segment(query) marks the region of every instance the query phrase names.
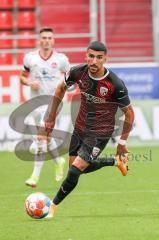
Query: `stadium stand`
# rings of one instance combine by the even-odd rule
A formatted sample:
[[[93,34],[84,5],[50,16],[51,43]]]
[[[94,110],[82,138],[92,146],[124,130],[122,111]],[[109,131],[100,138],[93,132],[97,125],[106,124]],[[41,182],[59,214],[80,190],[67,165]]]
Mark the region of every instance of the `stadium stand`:
[[[19,52],[17,55],[17,56],[16,60],[18,65],[21,65],[23,61],[24,53],[23,52]]]
[[[50,0],[0,0],[0,40],[2,52],[0,53],[13,53],[15,58],[14,63],[21,64],[20,60],[22,55],[29,49],[34,48],[36,44],[36,35],[41,25],[42,26],[52,26],[55,32],[56,42],[56,47],[58,50],[66,53],[72,63],[78,63],[83,62],[84,56],[84,52],[86,47],[93,37],[90,24],[90,19],[92,15],[90,12],[90,0],[69,0],[71,1],[63,0],[54,1]],[[105,23],[105,41],[108,47],[109,51],[110,62],[124,62],[153,61],[152,17],[151,0],[124,0],[120,1],[116,0],[105,0]],[[102,18],[99,5],[101,1],[97,1],[97,38],[101,40],[101,34],[102,28],[100,20]],[[10,34],[13,34],[13,40],[10,39]]]
[[[34,9],[36,6],[36,0],[17,0],[17,5],[16,6],[20,9]]]
[[[15,1],[11,0],[1,0],[0,3],[0,60],[0,64],[3,65],[18,64],[22,64],[22,57],[27,50],[28,49],[35,48],[36,44],[36,31],[38,31],[37,24],[37,10],[38,0],[19,0]]]
[[[0,11],[0,30],[5,30],[9,29],[10,31],[13,27],[13,16],[11,11]]]
[[[72,0],[68,1],[64,0],[59,0],[57,4],[52,4],[52,0],[42,0],[41,3],[41,18],[40,18],[42,26],[51,26],[54,30],[57,35],[56,43],[56,47],[63,50],[65,47],[67,56],[72,60],[70,61],[75,63],[83,61],[83,53],[80,48],[85,48],[88,44],[90,40],[89,31],[90,31],[89,20],[89,1],[79,0],[76,1]],[[83,33],[86,34],[82,38]],[[60,37],[57,36],[60,35]]]
[[[19,12],[17,16],[17,28],[22,29],[35,29],[36,27],[36,17],[34,12],[32,11],[21,11],[23,12]]]
[[[7,37],[11,37],[12,36],[12,32],[10,31],[1,31],[0,34],[0,49],[12,49],[13,47],[13,39],[7,39]]]
[[[0,9],[4,9],[2,10],[7,9],[7,10],[13,8],[14,4],[14,1],[12,0],[1,0],[0,3]]]
[[[107,0],[106,11],[106,17],[107,35],[106,39],[109,50],[110,57],[118,60],[122,60],[139,61],[152,61],[153,51],[152,26],[152,17],[151,4],[151,0],[129,0],[131,1],[124,0],[120,1],[116,0]]]
[[[17,34],[19,35],[23,35],[23,38],[21,38],[17,39],[17,48],[35,48],[36,44],[36,40],[30,37],[35,34],[33,30],[20,30],[22,31],[18,31]]]
[[[116,0],[107,0],[105,4],[106,8],[105,9],[106,15],[105,19],[106,31],[106,40],[109,51],[109,55],[111,60],[116,61],[127,61],[128,59],[131,61],[148,61],[152,60],[153,56],[152,26],[151,5],[151,0],[129,0],[131,1],[124,0],[120,1]],[[48,0],[41,0],[41,12],[45,14],[41,14],[41,25],[48,25],[54,27],[55,32],[64,34],[69,33],[85,33],[89,32],[89,1],[84,1],[80,0],[74,1],[59,0],[57,4],[52,4],[52,1]],[[83,47],[87,45],[89,38],[70,38],[68,39],[57,39],[57,46],[62,47]],[[67,53],[73,60],[78,62],[80,53],[76,54],[79,57],[75,57],[75,53]],[[100,36],[100,26],[98,26],[98,32]],[[98,13],[98,18],[101,18],[100,13]]]
[[[13,64],[13,54],[11,53],[0,53],[0,65],[9,65]]]

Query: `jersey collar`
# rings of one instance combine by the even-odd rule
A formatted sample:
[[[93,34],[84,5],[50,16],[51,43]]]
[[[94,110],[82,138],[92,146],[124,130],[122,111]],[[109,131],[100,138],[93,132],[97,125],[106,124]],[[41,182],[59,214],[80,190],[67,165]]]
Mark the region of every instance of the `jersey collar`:
[[[39,49],[39,54],[41,58],[45,61],[46,61],[52,56],[53,52],[52,50],[50,54],[47,58],[45,58],[40,54],[40,50]]]
[[[102,80],[108,76],[109,72],[108,68],[107,70],[106,68],[106,73],[101,77],[100,78],[96,78],[92,76],[90,76],[92,75],[88,72],[90,78],[97,81]]]

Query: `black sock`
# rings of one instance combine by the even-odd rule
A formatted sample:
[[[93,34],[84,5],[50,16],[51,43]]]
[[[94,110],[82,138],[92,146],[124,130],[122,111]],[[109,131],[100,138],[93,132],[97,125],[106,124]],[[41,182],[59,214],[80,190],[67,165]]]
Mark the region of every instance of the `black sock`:
[[[95,161],[91,163],[82,173],[88,173],[93,172],[103,167],[108,166],[113,166],[115,163],[115,159],[112,157],[107,157],[109,158],[105,157],[106,158],[102,157],[104,158],[99,158],[95,160],[93,160]]]
[[[79,177],[81,173],[81,171],[77,168],[75,166],[71,166],[68,171],[68,173],[66,178],[63,182],[61,186],[54,199],[53,198],[53,203],[57,205],[73,190],[76,186],[78,182]]]

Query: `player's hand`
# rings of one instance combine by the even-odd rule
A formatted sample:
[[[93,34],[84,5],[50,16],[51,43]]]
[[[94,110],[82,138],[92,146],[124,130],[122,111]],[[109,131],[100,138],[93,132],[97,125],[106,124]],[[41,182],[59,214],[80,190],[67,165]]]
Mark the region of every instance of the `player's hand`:
[[[48,136],[50,133],[51,133],[54,127],[54,122],[52,121],[45,121],[45,130]]]
[[[119,155],[120,159],[123,160],[124,160],[124,157],[125,159],[128,154],[128,150],[126,146],[127,145],[124,145],[118,144],[117,149],[116,155]]]
[[[40,89],[40,85],[38,81],[31,81],[30,84],[31,89],[35,91],[39,90]]]

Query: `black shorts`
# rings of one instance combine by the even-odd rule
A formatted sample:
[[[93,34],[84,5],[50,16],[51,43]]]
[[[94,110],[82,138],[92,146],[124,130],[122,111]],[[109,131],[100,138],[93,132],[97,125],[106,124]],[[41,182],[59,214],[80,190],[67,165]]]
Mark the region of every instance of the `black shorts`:
[[[72,136],[69,149],[69,156],[79,156],[87,162],[90,163],[98,157],[107,144],[110,138],[111,137],[100,137],[87,134],[85,132],[81,132],[75,129],[72,135]]]

